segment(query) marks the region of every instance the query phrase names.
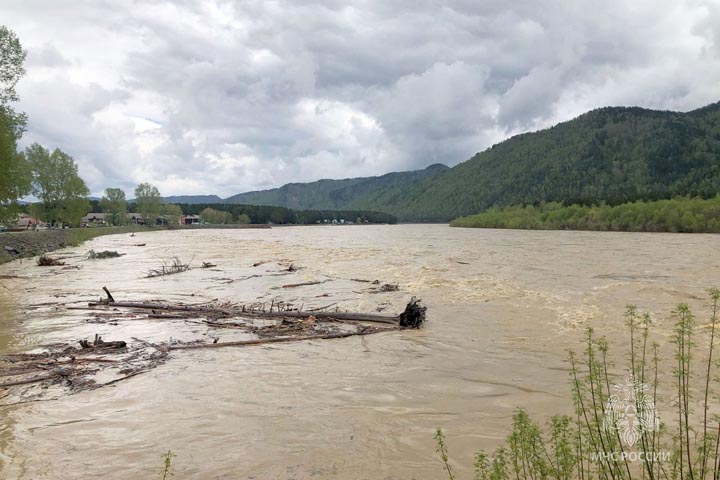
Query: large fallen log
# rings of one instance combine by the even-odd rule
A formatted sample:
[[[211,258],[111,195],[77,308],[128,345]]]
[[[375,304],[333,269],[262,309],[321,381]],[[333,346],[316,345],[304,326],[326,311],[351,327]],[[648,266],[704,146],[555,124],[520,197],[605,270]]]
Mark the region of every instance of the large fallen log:
[[[372,314],[343,312],[292,311],[278,311],[270,312],[234,309],[180,305],[170,305],[158,303],[132,302],[104,302],[89,302],[90,307],[102,306],[126,308],[188,312],[203,314],[226,316],[242,316],[252,318],[306,318],[312,316],[318,319],[331,319],[347,321],[378,323],[400,325],[400,315],[396,316]]]
[[[57,378],[60,375],[56,374],[52,374],[48,375],[40,376],[10,382],[0,383],[0,388],[10,388],[8,387],[23,385],[40,382]]]
[[[307,318],[312,316],[318,319],[325,319],[362,322],[379,323],[398,325],[400,320],[399,316],[393,316],[359,313],[303,311],[286,311],[282,312],[256,312],[249,315],[261,318],[279,318],[283,317],[292,318]]]
[[[353,332],[347,332],[328,334],[303,336],[281,337],[251,340],[216,343],[208,343],[170,346],[168,350],[179,350],[208,348],[237,347],[257,345],[273,343],[281,343],[314,340],[334,339],[345,338],[353,336],[371,334],[397,330],[397,328],[389,327],[391,328],[385,328],[361,330]]]

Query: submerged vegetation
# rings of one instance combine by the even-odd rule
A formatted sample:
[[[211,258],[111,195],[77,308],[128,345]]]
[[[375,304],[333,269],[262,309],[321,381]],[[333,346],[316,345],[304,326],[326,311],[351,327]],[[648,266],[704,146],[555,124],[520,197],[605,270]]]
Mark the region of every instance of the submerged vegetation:
[[[174,257],[164,260],[158,268],[150,269],[146,274],[146,278],[151,278],[165,276],[184,272],[191,269],[190,262],[184,263],[179,257],[175,256]]]
[[[117,258],[122,256],[124,254],[121,254],[116,251],[108,251],[110,250],[100,251],[96,252],[95,250],[91,249],[85,256],[86,259],[93,260],[100,259]]]
[[[451,226],[462,227],[524,229],[545,229],[667,232],[720,233],[720,194],[711,199],[680,197],[667,200],[627,203],[615,206],[603,205],[586,206],[578,205],[563,206],[555,201],[538,206],[515,206],[500,208],[492,208],[482,213],[456,219],[451,222]]]
[[[707,326],[709,341],[700,348],[696,337],[695,318],[686,304],[679,304],[674,313],[672,375],[662,371],[658,344],[650,342],[651,319],[649,314],[640,314],[635,306],[628,305],[626,315],[630,346],[626,358],[627,377],[623,382],[613,377],[614,366],[609,357],[609,344],[605,338],[597,338],[591,327],[586,331],[584,353],[581,358],[571,352],[569,356],[571,393],[575,411],[573,416],[559,415],[551,417],[546,430],[532,420],[525,409],[518,408],[513,415],[511,431],[504,444],[491,455],[481,450],[474,458],[474,480],[537,479],[658,479],[720,479],[720,418],[717,411],[717,397],[719,393],[718,362],[714,350],[720,300],[720,289],[710,289],[711,313]],[[435,434],[436,449],[448,478],[454,480],[449,459],[445,434],[438,428]],[[674,413],[661,419],[656,412],[659,386],[666,392],[672,392],[672,403],[664,399],[659,403],[672,405]]]

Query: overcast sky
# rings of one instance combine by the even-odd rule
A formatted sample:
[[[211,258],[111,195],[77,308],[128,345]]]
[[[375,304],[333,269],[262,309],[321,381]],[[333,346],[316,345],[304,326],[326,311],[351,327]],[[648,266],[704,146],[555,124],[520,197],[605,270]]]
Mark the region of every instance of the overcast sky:
[[[164,195],[214,193],[222,196],[299,181],[372,175],[423,167],[438,162],[453,165],[516,133],[543,128],[603,105],[629,105],[686,111],[720,100],[720,1],[647,0],[588,2],[527,0],[389,1],[247,1],[1,0],[0,21],[15,31],[28,52],[27,73],[17,88],[22,100],[17,108],[30,116],[23,146],[36,141],[48,147],[59,147],[74,156],[93,194],[118,186],[130,193],[139,181],[156,184]]]

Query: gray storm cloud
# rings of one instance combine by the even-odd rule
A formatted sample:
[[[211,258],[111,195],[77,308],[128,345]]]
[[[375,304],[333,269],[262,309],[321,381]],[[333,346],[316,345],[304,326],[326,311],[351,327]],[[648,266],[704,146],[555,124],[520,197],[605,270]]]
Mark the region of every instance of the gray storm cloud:
[[[94,193],[116,185],[130,192],[141,180],[157,184],[165,195],[214,193],[222,196],[299,181],[380,174],[396,170],[421,168],[436,162],[455,164],[509,136],[567,120],[587,110],[606,105],[637,105],[650,108],[687,110],[720,100],[720,4],[714,1],[554,2],[547,1],[363,2],[199,2],[127,1],[71,2],[12,0],[3,3],[3,23],[15,30],[28,51],[27,76],[19,83],[20,108],[30,116],[24,144],[35,141],[71,152]]]

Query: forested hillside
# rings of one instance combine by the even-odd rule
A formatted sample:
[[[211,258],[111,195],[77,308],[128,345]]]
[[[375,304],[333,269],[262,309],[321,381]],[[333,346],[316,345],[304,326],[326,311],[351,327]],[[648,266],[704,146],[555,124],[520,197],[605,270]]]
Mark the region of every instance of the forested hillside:
[[[436,164],[430,166],[423,170],[390,173],[376,177],[366,177],[335,180],[326,179],[308,183],[291,183],[278,188],[268,190],[243,193],[228,198],[223,201],[227,203],[281,206],[296,209],[336,210],[352,208],[357,200],[378,191],[389,188],[412,185],[424,179],[430,178],[449,169],[446,165]]]
[[[687,113],[645,110],[640,108],[603,108],[586,113],[575,119],[542,131],[515,136],[483,152],[439,175],[411,185],[379,190],[352,203],[350,207],[391,212],[404,221],[446,221],[456,217],[480,212],[494,206],[533,204],[545,201],[586,204],[605,202],[612,205],[640,199],[647,200],[669,198],[678,195],[695,195],[707,198],[720,192],[720,103]]]

